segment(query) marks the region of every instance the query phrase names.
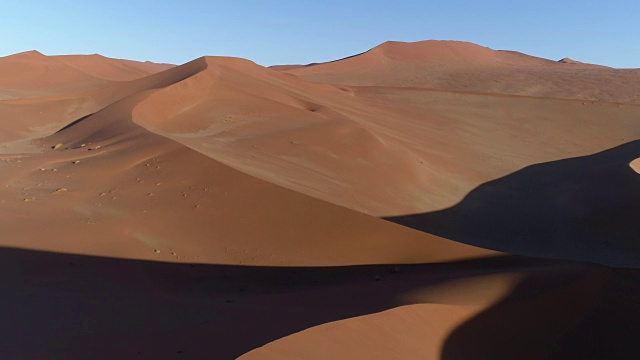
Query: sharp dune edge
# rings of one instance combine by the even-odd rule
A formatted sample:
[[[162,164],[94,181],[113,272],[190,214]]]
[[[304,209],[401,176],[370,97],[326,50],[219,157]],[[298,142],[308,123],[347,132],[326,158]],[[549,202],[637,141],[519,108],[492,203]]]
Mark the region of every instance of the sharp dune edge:
[[[381,359],[503,359],[634,358],[639,355],[632,336],[640,330],[640,254],[634,217],[639,202],[640,70],[608,68],[567,59],[555,61],[453,41],[426,41],[415,43],[388,42],[359,55],[328,63],[266,67],[238,58],[204,57],[179,66],[107,58],[99,55],[47,56],[35,51],[0,58],[0,260],[5,287],[2,350],[6,358]]]

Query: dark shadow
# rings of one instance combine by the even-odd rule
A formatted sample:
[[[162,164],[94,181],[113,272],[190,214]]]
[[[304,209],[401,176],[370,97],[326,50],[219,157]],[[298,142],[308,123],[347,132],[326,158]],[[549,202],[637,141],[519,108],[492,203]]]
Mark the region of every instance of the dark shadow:
[[[72,127],[77,124],[81,122],[95,114],[96,113],[92,113],[82,117],[66,125],[54,133],[55,134],[62,132],[62,131]]]
[[[311,63],[301,66],[304,67],[311,67],[319,65],[334,63],[353,58],[363,55],[371,51],[371,49],[366,51],[335,60],[326,61],[326,62]]]
[[[366,51],[352,55],[346,57],[328,61],[324,62],[318,62],[310,63],[302,65],[285,65],[287,64],[269,66],[268,68],[290,67],[293,67],[294,69],[311,67],[319,65],[334,63],[353,58],[360,56],[367,53],[373,49],[371,49]]]
[[[541,267],[555,266],[556,262],[509,256],[442,264],[310,268],[252,267],[217,265],[194,265],[117,259],[4,248],[0,248],[0,357],[7,359],[154,359],[180,358],[201,359],[232,359],[269,342],[313,326],[341,319],[378,312],[404,304],[399,299],[409,291],[456,279],[507,271],[535,271]]]
[[[640,231],[638,226],[640,210],[640,175],[632,170],[628,163],[640,156],[640,141],[633,141],[593,155],[534,165],[499,179],[484,184],[473,190],[458,204],[445,210],[428,213],[387,218],[393,222],[460,242],[521,255],[586,261],[621,267],[640,267]]]
[[[640,348],[637,343],[637,336],[640,332],[640,269],[611,269],[601,268],[590,272],[560,274],[556,273],[533,273],[520,283],[511,295],[496,305],[482,312],[457,328],[449,336],[442,347],[441,360],[468,360],[547,359],[551,360],[584,359],[640,359]]]

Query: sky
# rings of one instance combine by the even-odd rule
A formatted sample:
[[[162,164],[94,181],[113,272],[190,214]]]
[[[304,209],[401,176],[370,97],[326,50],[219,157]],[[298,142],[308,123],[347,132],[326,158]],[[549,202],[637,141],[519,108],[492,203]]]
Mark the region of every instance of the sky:
[[[57,0],[5,0],[0,7],[0,56],[36,49],[46,55],[99,53],[106,56],[136,60],[181,64],[205,55],[243,57],[265,66],[279,64],[301,64],[334,60],[363,52],[385,41],[456,40],[468,41],[495,49],[515,50],[531,55],[557,60],[566,57],[581,61],[623,68],[640,68],[640,0],[599,1],[587,0],[538,1],[500,0],[470,1],[466,0],[412,1],[354,1],[342,0],[306,1],[272,0],[268,1],[118,0],[103,1]]]

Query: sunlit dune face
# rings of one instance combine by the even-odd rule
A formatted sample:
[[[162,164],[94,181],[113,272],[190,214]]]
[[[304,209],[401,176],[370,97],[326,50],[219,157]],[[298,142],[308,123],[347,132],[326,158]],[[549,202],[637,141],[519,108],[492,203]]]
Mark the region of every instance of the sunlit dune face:
[[[637,158],[629,163],[629,165],[636,173],[640,174],[640,158]]]

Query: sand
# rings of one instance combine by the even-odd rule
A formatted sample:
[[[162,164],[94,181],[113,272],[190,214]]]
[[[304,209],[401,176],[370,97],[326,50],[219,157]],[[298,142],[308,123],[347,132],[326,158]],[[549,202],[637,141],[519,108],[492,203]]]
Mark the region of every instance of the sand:
[[[35,51],[0,58],[0,267],[5,288],[0,310],[4,312],[2,350],[5,358],[382,359],[513,359],[620,358],[637,352],[633,335],[638,329],[640,248],[637,244],[635,218],[640,201],[638,168],[640,128],[639,69],[620,70],[566,59],[555,61],[461,42],[429,41],[414,43],[388,42],[359,55],[328,63],[263,67],[243,58],[203,57],[179,66],[113,59],[97,55],[46,56]]]

